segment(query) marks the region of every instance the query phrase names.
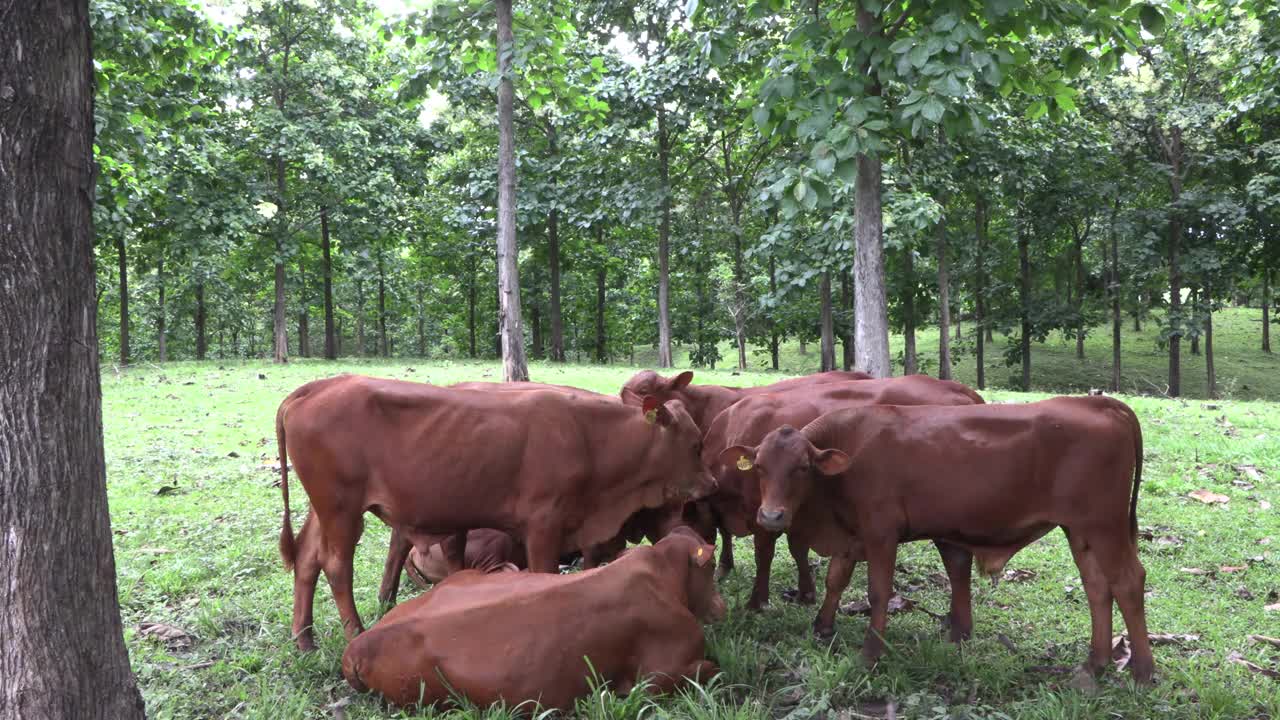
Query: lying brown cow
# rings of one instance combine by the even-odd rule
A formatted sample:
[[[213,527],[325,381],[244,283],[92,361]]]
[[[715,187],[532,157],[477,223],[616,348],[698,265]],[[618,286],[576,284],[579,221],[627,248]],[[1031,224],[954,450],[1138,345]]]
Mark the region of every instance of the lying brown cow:
[[[509,565],[518,570],[527,568],[525,548],[514,538],[505,532],[489,528],[482,528],[468,531],[463,563],[464,569],[492,572]],[[431,546],[424,551],[412,548],[403,569],[417,585],[424,588],[441,581],[449,574],[445,545],[452,539]]]
[[[612,539],[635,511],[708,494],[715,484],[700,460],[701,434],[681,404],[647,400],[641,411],[618,403],[553,391],[506,393],[452,389],[394,380],[342,376],[305,384],[284,399],[276,416],[285,514],[280,539],[281,558],[295,571],[293,631],[302,650],[314,647],[311,626],[315,584],[322,568],[330,583],[348,639],[363,630],[351,593],[353,552],[363,528],[363,514],[369,510],[422,550],[452,534],[455,544],[448,558],[450,570],[462,569],[468,529],[494,528],[511,534],[525,545],[531,571],[555,573],[562,545],[588,546]],[[286,447],[313,509],[295,541],[290,524]]]
[[[633,548],[607,567],[566,575],[465,571],[450,576],[430,591],[393,609],[372,629],[354,640],[343,655],[343,672],[353,689],[375,690],[397,705],[428,704],[452,699],[455,693],[483,707],[499,701],[511,706],[537,701],[547,708],[571,709],[575,699],[590,692],[589,679],[593,673],[619,694],[626,694],[638,679],[647,679],[656,691],[670,691],[684,677],[706,680],[718,671],[706,658],[701,623],[722,619],[726,608],[715,587],[711,559],[715,550],[688,528],[679,528],[655,545]]]
[[[747,608],[758,609],[768,603],[770,572],[778,533],[768,531],[754,523],[761,502],[756,469],[741,470],[735,464],[721,465],[718,457],[730,445],[756,446],[768,433],[786,424],[801,428],[824,413],[839,409],[869,405],[982,405],[982,397],[963,384],[920,375],[795,387],[778,392],[748,396],[721,413],[712,423],[705,436],[703,458],[718,479],[718,490],[708,500],[723,526],[736,536],[753,535],[756,554],[756,578]],[[811,603],[815,600],[814,580],[806,558],[811,546],[837,564],[861,561],[861,556],[844,557],[850,552],[839,535],[824,544],[822,536],[811,537],[810,526],[802,523],[788,530],[788,546],[798,568],[798,602]],[[949,619],[952,640],[966,639],[971,631],[970,582],[971,555],[956,546],[938,542],[938,548],[951,581],[953,595]],[[829,582],[824,602],[814,628],[821,635],[830,635],[843,586],[831,587]],[[838,579],[844,570],[829,571],[828,578]]]
[[[624,403],[638,406],[644,397],[654,397],[662,401],[680,400],[701,430],[706,433],[714,419],[723,411],[743,398],[754,395],[787,390],[798,387],[836,382],[871,379],[871,375],[856,371],[829,371],[783,380],[765,386],[737,387],[691,384],[693,373],[687,370],[673,377],[663,377],[650,369],[635,374],[621,388],[620,395]],[[728,574],[733,568],[733,546],[731,534],[717,521],[722,539],[718,578]]]
[[[1139,683],[1151,683],[1154,667],[1144,613],[1145,571],[1138,558],[1136,505],[1141,478],[1142,436],[1138,419],[1125,404],[1108,397],[1062,397],[1029,404],[958,407],[874,406],[825,414],[799,431],[787,425],[771,433],[755,448],[735,446],[722,453],[722,462],[755,466],[760,476],[763,501],[757,517],[760,525],[778,532],[801,522],[795,509],[810,506],[831,508],[830,532],[857,533],[868,560],[869,599],[872,613],[863,648],[864,658],[873,662],[881,655],[898,543],[918,539],[944,540],[972,551],[985,574],[997,574],[1012,555],[1056,527],[1063,527],[1082,578],[1092,615],[1092,648],[1085,669],[1096,675],[1111,662],[1112,599],[1118,604],[1130,634],[1132,672]]]

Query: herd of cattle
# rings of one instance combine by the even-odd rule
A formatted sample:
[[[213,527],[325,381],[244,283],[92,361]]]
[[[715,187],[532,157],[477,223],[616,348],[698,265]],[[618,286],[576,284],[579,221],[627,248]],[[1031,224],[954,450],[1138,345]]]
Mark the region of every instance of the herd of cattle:
[[[464,383],[448,387],[347,375],[307,383],[283,400],[276,417],[284,511],[279,552],[294,574],[293,634],[301,650],[313,649],[312,611],[318,575],[325,572],[349,641],[341,667],[356,690],[375,690],[397,705],[428,704],[460,695],[479,704],[535,702],[561,709],[588,692],[591,673],[622,693],[644,678],[659,692],[686,678],[707,678],[718,670],[706,657],[701,624],[725,616],[715,581],[733,569],[733,537],[753,536],[757,573],[747,608],[760,609],[768,602],[770,568],[777,538],[784,533],[798,571],[798,601],[817,601],[807,551],[830,557],[824,597],[813,626],[818,637],[831,636],[840,597],[858,560],[867,561],[871,615],[862,650],[868,663],[881,656],[898,543],[928,538],[936,545],[951,584],[950,639],[959,642],[973,631],[969,570],[998,574],[1012,555],[1058,526],[1064,530],[1082,579],[1092,618],[1091,650],[1082,671],[1098,675],[1111,660],[1113,599],[1130,633],[1132,674],[1138,683],[1151,683],[1154,668],[1144,613],[1145,571],[1138,558],[1136,507],[1142,464],[1141,425],[1129,406],[1108,397],[1061,397],[1033,403],[988,405],[965,385],[918,375],[878,380],[857,372],[828,372],[747,389],[691,384],[692,372],[667,378],[646,370],[626,382],[617,398],[570,387],[530,383]],[[379,598],[394,603],[402,570],[432,589],[390,611],[366,633],[353,600],[353,555],[369,511],[393,529]],[[295,538],[289,509],[288,458],[310,499],[310,512]],[[561,560],[581,552],[584,572],[559,575]],[[718,569],[713,561],[717,532],[721,540]]]

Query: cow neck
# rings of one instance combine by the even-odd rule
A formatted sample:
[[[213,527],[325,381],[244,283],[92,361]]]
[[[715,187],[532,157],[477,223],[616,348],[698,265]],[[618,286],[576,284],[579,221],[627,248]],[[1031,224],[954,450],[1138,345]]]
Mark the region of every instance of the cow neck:
[[[717,415],[722,411],[741,399],[743,393],[740,389],[714,385],[689,385],[681,391],[681,399],[700,430],[705,434]]]
[[[665,466],[659,455],[660,433],[666,431],[662,427],[649,424],[637,415],[625,425],[624,434],[643,438],[644,442],[626,441],[618,443],[590,443],[592,474],[592,481],[597,489],[595,507],[584,509],[586,520],[578,530],[577,539],[582,546],[603,543],[617,534],[633,512],[643,508],[657,508],[665,502],[666,474],[663,469],[671,464],[669,458]],[[626,503],[625,499],[634,495],[639,495],[639,503]],[[628,448],[636,448],[628,452],[623,451]],[[626,409],[634,414],[634,408]]]
[[[684,607],[692,614],[691,599],[688,587],[691,569],[690,560],[685,550],[675,543],[668,543],[666,547],[654,547],[657,563],[656,574],[658,581],[680,605]]]

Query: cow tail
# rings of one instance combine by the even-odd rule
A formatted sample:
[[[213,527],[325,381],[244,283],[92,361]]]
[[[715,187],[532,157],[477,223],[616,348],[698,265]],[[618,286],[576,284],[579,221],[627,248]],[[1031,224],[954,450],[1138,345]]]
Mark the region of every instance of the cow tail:
[[[1141,425],[1135,413],[1130,409],[1129,413],[1132,421],[1135,438],[1134,448],[1135,456],[1135,466],[1130,511],[1130,528],[1133,541],[1136,545],[1138,534],[1138,524],[1136,510],[1142,473],[1143,459],[1143,441]]]
[[[288,399],[279,406],[276,419],[276,435],[281,476],[280,480],[283,502],[283,516],[282,527],[279,540],[279,550],[286,570],[293,570],[296,558],[296,544],[292,529],[289,496],[288,469],[284,421]]]

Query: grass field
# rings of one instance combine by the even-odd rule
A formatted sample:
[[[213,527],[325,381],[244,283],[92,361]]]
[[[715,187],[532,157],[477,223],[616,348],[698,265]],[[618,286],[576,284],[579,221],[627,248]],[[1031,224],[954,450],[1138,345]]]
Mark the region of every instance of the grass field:
[[[814,608],[786,605],[778,596],[795,578],[789,556],[779,551],[773,577],[774,605],[758,615],[743,610],[752,569],[749,539],[738,540],[738,569],[722,586],[731,615],[709,631],[709,652],[724,670],[710,688],[652,702],[643,696],[595,698],[580,705],[579,717],[806,718],[885,717],[890,702],[900,718],[1280,718],[1280,683],[1228,660],[1236,653],[1266,669],[1280,669],[1280,648],[1250,642],[1249,634],[1280,636],[1280,597],[1280,405],[1245,401],[1185,401],[1126,396],[1145,424],[1146,463],[1139,507],[1142,558],[1148,570],[1148,615],[1152,632],[1195,636],[1156,648],[1158,686],[1149,692],[1132,689],[1126,673],[1108,673],[1096,694],[1070,690],[1062,671],[1084,660],[1090,617],[1063,535],[1054,532],[1011,560],[1019,581],[975,582],[975,639],[960,649],[946,643],[930,614],[945,610],[947,593],[934,576],[942,570],[932,547],[922,542],[902,547],[896,584],[918,609],[891,617],[886,658],[874,672],[863,668],[858,653],[866,617],[840,617],[834,642],[818,645],[808,631]],[[497,377],[497,364],[398,361],[323,363],[307,360],[280,367],[262,363],[178,363],[103,375],[107,464],[120,596],[131,656],[152,718],[331,718],[418,717],[386,711],[373,697],[353,695],[339,673],[343,639],[332,598],[322,582],[316,604],[318,652],[300,656],[289,639],[292,575],[283,570],[275,547],[282,514],[275,472],[274,411],[284,395],[305,381],[343,371],[440,383]],[[376,618],[376,593],[388,532],[371,516],[356,559],[356,598],[366,623]],[[633,368],[534,365],[533,378],[614,393]],[[698,371],[696,381],[741,384],[769,382],[778,375]],[[1230,502],[1207,505],[1186,496],[1202,488],[1227,496]],[[866,579],[860,565],[844,601],[863,598]],[[510,714],[496,709],[463,709],[454,716],[500,718]],[[1030,400],[1042,395],[992,391],[988,400]],[[143,631],[146,622],[172,626],[168,639]],[[294,500],[295,523],[300,522],[306,504]],[[1271,374],[1270,395],[1280,385]]]

